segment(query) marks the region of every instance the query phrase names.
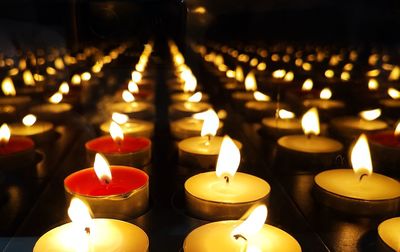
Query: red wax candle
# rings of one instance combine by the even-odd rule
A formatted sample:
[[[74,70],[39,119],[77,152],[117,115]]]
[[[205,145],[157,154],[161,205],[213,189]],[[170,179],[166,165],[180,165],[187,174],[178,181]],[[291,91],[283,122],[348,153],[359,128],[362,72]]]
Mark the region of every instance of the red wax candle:
[[[386,131],[368,135],[368,140],[369,138],[372,160],[374,165],[374,169],[381,171],[383,173],[398,175],[400,175],[399,162],[400,164],[400,138],[395,136],[393,131]]]
[[[398,148],[400,151],[400,136],[395,136],[394,133],[395,132],[389,131],[385,132],[382,132],[374,134],[372,134],[368,136],[369,140],[374,142],[389,147]]]
[[[117,142],[113,140],[111,136],[103,136],[87,142],[85,146],[88,154],[88,161],[92,164],[94,160],[94,155],[97,153],[101,153],[106,157],[110,164],[119,165],[124,165],[138,167],[142,167],[146,165],[150,162],[151,156],[151,142],[149,139],[142,137],[137,137],[125,136],[124,139],[117,144]]]
[[[19,167],[30,165],[34,162],[35,155],[34,148],[35,147],[34,143],[30,138],[22,137],[18,137],[13,136],[9,140],[7,144],[0,145],[0,166]]]

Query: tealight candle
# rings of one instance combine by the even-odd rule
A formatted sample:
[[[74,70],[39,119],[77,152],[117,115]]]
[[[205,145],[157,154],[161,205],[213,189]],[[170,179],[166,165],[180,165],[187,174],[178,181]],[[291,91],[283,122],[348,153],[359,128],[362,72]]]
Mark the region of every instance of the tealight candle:
[[[243,70],[240,66],[237,66],[234,72],[234,81],[230,81],[224,84],[224,88],[231,91],[244,90],[243,82],[245,79],[244,75]]]
[[[379,224],[378,229],[378,234],[380,239],[383,244],[382,245],[382,250],[385,251],[398,251],[400,247],[399,239],[400,233],[400,217],[397,217],[386,220]]]
[[[85,145],[89,163],[93,163],[94,157],[96,153],[101,153],[108,159],[111,164],[116,165],[123,165],[137,167],[143,167],[151,162],[151,142],[149,139],[142,137],[138,137],[124,136],[122,129],[117,123],[111,121],[110,128],[110,132],[111,136],[104,136],[88,141]]]
[[[264,223],[267,216],[267,208],[262,205],[255,208],[246,220],[233,220],[213,222],[199,227],[192,231],[185,239],[183,246],[183,251],[188,252],[202,252],[225,251],[239,252],[242,251],[260,251],[283,252],[289,251],[292,252],[301,252],[301,247],[297,241],[289,234],[282,230],[273,226]]]
[[[266,95],[258,91],[257,91],[253,93],[255,100],[246,102],[244,106],[245,108],[245,112],[248,117],[249,118],[255,120],[260,120],[264,117],[275,115],[277,109],[282,108],[289,108],[286,104],[278,102],[272,102],[269,96]]]
[[[400,110],[400,91],[392,87],[388,89],[387,92],[390,97],[390,99],[383,99],[379,101],[379,102],[382,107],[384,114],[389,116],[396,117],[396,119],[399,114]]]
[[[13,106],[17,109],[22,109],[26,107],[31,101],[31,98],[28,96],[17,96],[17,93],[12,80],[10,77],[6,77],[2,82],[1,84],[2,92],[3,92],[5,96],[4,97],[0,97],[0,105],[6,105]]]
[[[307,170],[311,170],[317,168],[323,168],[331,166],[335,163],[336,157],[341,153],[343,146],[340,142],[326,137],[318,136],[320,134],[320,130],[318,114],[318,110],[316,108],[312,108],[303,115],[301,122],[305,135],[292,135],[279,138],[277,142],[279,150],[278,153],[279,154],[278,158],[282,163],[290,162],[286,165],[292,168],[294,163],[297,166],[303,164],[307,167],[295,167],[298,168],[304,168]]]
[[[77,197],[87,202],[92,209],[95,217],[120,218],[126,219],[139,216],[147,210],[149,199],[149,179],[147,174],[141,170],[132,167],[124,166],[110,166],[106,160],[102,155],[96,154],[94,168],[89,168],[78,171],[68,176],[64,181],[64,186],[68,197]]]
[[[125,135],[137,137],[144,137],[148,138],[152,137],[153,133],[154,127],[153,123],[146,121],[133,119],[129,119],[127,115],[119,113],[113,113],[112,116],[112,120],[105,122],[100,125],[100,128],[103,134],[109,134],[110,132],[110,128],[111,124],[113,121],[119,124],[124,134]]]
[[[25,137],[11,136],[11,132],[7,124],[3,124],[0,128],[0,162],[3,168],[8,168],[21,167],[33,164],[35,159],[34,142],[29,138]]]
[[[49,121],[58,121],[65,120],[65,119],[68,114],[72,109],[72,105],[65,103],[61,103],[63,97],[62,93],[58,92],[54,93],[49,99],[50,103],[37,105],[33,107],[30,109],[31,113],[35,114],[41,119]]]
[[[28,114],[22,119],[22,123],[18,123],[10,124],[10,128],[13,135],[20,136],[24,136],[31,137],[34,141],[39,142],[49,140],[54,132],[53,131],[54,127],[52,123],[43,121],[36,121],[36,117],[32,114]]]
[[[256,79],[254,74],[251,70],[247,75],[244,82],[245,86],[245,91],[237,91],[232,93],[232,98],[237,104],[241,105],[248,101],[253,100],[254,98],[254,92],[257,91],[257,84]],[[262,95],[261,93],[260,96]]]
[[[314,190],[317,198],[325,205],[343,212],[360,215],[384,215],[397,213],[400,209],[400,183],[393,179],[376,173],[372,173],[372,163],[366,136],[362,134],[357,141],[351,152],[351,159],[353,170],[349,169],[337,169],[325,171],[318,174],[314,177],[315,185]]]
[[[201,102],[193,102],[187,101],[189,102],[181,102],[172,104],[169,109],[171,117],[178,119],[180,118],[189,117],[196,113],[204,112],[205,111],[211,108],[211,106],[209,103]]]
[[[59,251],[67,252],[86,251],[119,251],[142,252],[148,251],[149,245],[149,239],[145,232],[140,228],[127,222],[111,219],[92,219],[87,208],[83,202],[75,198],[71,202],[68,212],[72,222],[57,227],[49,231],[39,238],[33,249],[34,252]]]
[[[256,203],[266,203],[268,199],[271,188],[267,182],[259,178],[249,174],[237,172],[240,162],[240,150],[227,135],[222,142],[216,166],[216,170],[211,172],[201,173],[191,177],[184,184],[185,189],[186,203],[189,212],[195,216],[203,219],[212,220],[235,219],[243,215],[248,208]]]
[[[321,90],[320,95],[320,99],[306,99],[303,101],[303,105],[306,109],[307,108],[315,107],[322,111],[323,115],[328,118],[332,117],[334,115],[338,115],[339,113],[343,113],[345,106],[344,102],[336,100],[331,100],[332,95],[332,91],[328,88],[325,88]]]
[[[207,102],[209,100],[209,96],[207,94],[203,94],[202,92],[191,93],[185,92],[182,92],[178,93],[173,93],[171,96],[172,103],[173,102],[183,102],[188,101],[192,96],[192,99],[200,100],[198,101],[203,101]]]
[[[290,111],[283,109],[278,109],[277,116],[273,117],[263,118],[261,122],[262,126],[262,132],[271,137],[275,139],[288,135],[294,135],[302,133],[302,129],[300,120],[296,118],[294,113]]]
[[[129,91],[125,90],[122,94],[124,101],[125,102],[118,102],[110,104],[108,107],[111,111],[126,114],[130,117],[133,117],[143,119],[147,119],[152,117],[154,113],[154,106],[151,104],[147,102],[141,101],[136,101],[133,94],[132,95]]]

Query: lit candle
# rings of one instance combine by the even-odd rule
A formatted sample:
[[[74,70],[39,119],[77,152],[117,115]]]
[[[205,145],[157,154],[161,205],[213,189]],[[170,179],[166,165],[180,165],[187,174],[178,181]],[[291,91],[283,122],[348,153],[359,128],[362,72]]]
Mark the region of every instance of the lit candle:
[[[267,216],[267,209],[265,205],[261,205],[254,208],[246,220],[233,220],[213,222],[199,227],[192,231],[185,239],[183,247],[183,251],[188,252],[202,252],[225,251],[237,252],[246,251],[257,251],[280,252],[301,252],[301,248],[299,244],[291,235],[280,229],[270,225],[264,224]]]
[[[400,250],[400,217],[397,217],[386,220],[379,224],[378,229],[378,234],[382,242],[383,242],[382,247],[382,251],[396,251],[396,252]]]
[[[245,108],[245,112],[248,118],[259,121],[260,120],[264,117],[271,116],[275,114],[277,109],[280,108],[288,108],[288,105],[278,102],[272,102],[270,97],[256,90],[253,94],[255,100],[250,101],[246,102],[244,106]]]
[[[35,114],[36,115],[40,118],[47,121],[60,121],[65,119],[68,114],[72,109],[71,105],[66,103],[62,103],[63,96],[61,92],[56,92],[48,99],[49,103],[37,105],[33,107],[30,109],[31,113]]]
[[[57,251],[67,252],[86,251],[120,251],[143,252],[148,251],[149,245],[149,240],[147,234],[140,228],[127,222],[111,219],[92,219],[87,206],[81,200],[74,198],[71,202],[70,206],[68,210],[68,214],[72,222],[57,227],[49,231],[39,238],[33,249],[34,252]]]
[[[388,99],[383,99],[378,102],[382,105],[382,106],[384,113],[389,116],[396,118],[398,117],[400,109],[400,91],[392,87],[387,90],[387,93],[389,97]]]
[[[184,92],[180,93],[173,93],[171,96],[172,103],[173,102],[184,102],[189,100],[189,99],[201,101],[208,101],[209,98],[207,94],[203,94],[203,93],[199,91],[195,93]]]
[[[113,121],[117,123],[121,128],[125,136],[126,135],[136,137],[142,137],[151,138],[153,134],[154,127],[153,123],[146,121],[141,120],[131,119],[126,115],[121,113],[114,112],[112,115],[112,119],[109,121],[105,122],[100,125],[100,128],[103,134],[109,134],[110,132],[110,128],[111,124]]]
[[[43,121],[37,121],[37,120],[36,116],[32,114],[28,114],[22,119],[22,123],[18,123],[10,124],[10,128],[13,133],[13,135],[18,136],[25,136],[30,137],[34,140],[38,142],[49,140],[54,132],[53,131],[54,127],[52,123]]]
[[[122,129],[117,123],[111,121],[110,128],[110,136],[102,136],[86,142],[85,146],[89,163],[93,163],[96,152],[104,155],[111,164],[116,165],[123,165],[137,167],[143,167],[151,162],[151,142],[148,138],[140,137],[124,136]]]
[[[80,198],[88,203],[91,207],[96,217],[119,218],[125,219],[139,216],[147,210],[149,199],[149,179],[147,174],[143,171],[132,167],[124,166],[110,166],[104,155],[96,154],[93,168],[89,168],[78,171],[68,176],[64,181],[64,186],[68,196]]]
[[[136,101],[134,95],[127,90],[124,90],[122,93],[123,102],[119,102],[110,104],[108,107],[110,111],[115,112],[126,114],[130,117],[134,118],[147,119],[152,117],[154,113],[154,106],[151,104],[147,102],[141,101]]]
[[[171,116],[175,118],[180,118],[189,117],[196,113],[204,112],[205,111],[211,108],[210,104],[205,102],[201,102],[202,95],[199,95],[195,94],[191,96],[190,96],[187,101],[183,102],[177,102],[172,104],[169,109]]]
[[[240,150],[230,138],[226,136],[222,142],[217,162],[215,171],[198,174],[189,178],[184,185],[185,189],[186,205],[191,214],[197,217],[208,220],[217,220],[236,219],[243,215],[254,203],[266,203],[271,189],[268,183],[262,179],[246,173],[236,172],[240,163]]]
[[[328,117],[333,115],[331,114],[339,114],[337,113],[342,112],[345,107],[345,106],[344,102],[336,100],[331,99],[332,95],[332,91],[328,88],[325,88],[321,90],[320,95],[320,99],[307,99],[303,101],[303,106],[307,108],[316,107],[320,110],[327,114]]]
[[[235,80],[234,82],[228,82],[224,85],[225,89],[232,91],[241,90],[243,90],[243,82],[245,79],[243,70],[241,66],[236,66],[235,72],[234,70],[233,73],[232,73]]]
[[[248,101],[256,99],[254,97],[254,92],[257,91],[257,82],[255,77],[254,72],[250,71],[247,75],[244,82],[245,90],[246,91],[237,91],[232,93],[232,98],[235,102],[239,104],[243,104]],[[261,96],[260,93],[259,96]]]
[[[354,169],[335,169],[322,172],[314,177],[316,197],[324,204],[328,206],[347,213],[363,215],[381,215],[397,213],[400,209],[400,183],[394,179],[372,172],[372,163],[367,138],[363,133],[358,139],[351,151],[351,162]]]
[[[302,134],[302,129],[300,120],[296,118],[294,113],[290,111],[283,109],[279,109],[274,117],[263,118],[261,124],[262,122],[262,132],[267,134],[265,135],[270,136],[276,139],[283,136],[289,135]]]
[[[28,96],[17,96],[17,93],[13,82],[11,78],[9,77],[5,77],[7,78],[4,78],[1,84],[1,88],[4,95],[4,97],[0,97],[0,105],[6,105],[15,107],[17,109],[22,109],[26,107],[31,101],[31,98]]]

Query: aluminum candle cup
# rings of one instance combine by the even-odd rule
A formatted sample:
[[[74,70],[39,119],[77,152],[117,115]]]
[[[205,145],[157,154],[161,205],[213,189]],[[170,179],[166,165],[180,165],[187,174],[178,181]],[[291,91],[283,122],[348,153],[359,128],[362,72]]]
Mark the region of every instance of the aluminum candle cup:
[[[386,252],[393,252],[398,251],[399,247],[400,247],[399,243],[400,229],[400,217],[396,217],[383,221],[378,227],[378,233],[380,240],[380,244],[379,251]]]
[[[268,200],[271,188],[267,182],[255,176],[249,174],[237,172],[228,185],[224,178],[218,178],[213,170],[212,172],[201,173],[190,178],[184,183],[185,190],[186,204],[188,211],[196,217],[210,221],[220,220],[239,219],[251,207],[256,204],[266,204]]]
[[[350,214],[359,215],[390,215],[398,213],[400,209],[400,183],[393,179],[377,173],[373,173],[360,181],[358,177],[354,173],[352,169],[336,169],[321,172],[314,177],[314,195],[320,202],[336,210]]]
[[[203,112],[211,108],[211,106],[209,103],[201,102],[182,102],[178,103],[175,103],[170,106],[169,110],[170,114],[172,117],[177,119],[186,117],[190,117],[194,114],[196,113]]]
[[[170,123],[170,127],[172,135],[177,139],[184,139],[192,137],[199,136],[201,133],[202,128],[203,124],[203,120],[196,119],[192,117],[186,117],[181,119],[174,121]],[[220,121],[218,128],[217,134],[218,136],[221,132],[223,127],[223,123],[221,122]]]
[[[129,103],[125,102],[119,102],[111,104],[108,107],[110,111],[115,112],[122,113],[128,115],[129,117],[143,119],[148,119],[154,116],[154,106],[151,104],[147,102],[139,101],[134,101]]]
[[[30,109],[30,112],[36,115],[40,119],[45,121],[58,122],[65,120],[68,115],[72,109],[72,105],[65,103],[52,104],[48,103],[50,104],[43,104],[35,106]]]
[[[217,137],[211,137],[209,141],[207,137],[196,137],[188,138],[183,140],[178,143],[179,155],[179,163],[186,166],[207,170],[211,170],[215,169],[215,167],[220,149],[222,143],[223,137],[215,136]],[[240,149],[242,148],[242,144],[238,140],[233,140],[236,146]]]
[[[101,217],[123,219],[133,218],[142,215],[148,209],[149,197],[149,179],[147,174],[141,170],[132,167],[122,166],[111,166],[112,180],[107,184],[99,181],[93,168],[89,168],[78,171],[68,176],[64,181],[64,186],[68,200],[73,197],[79,198],[86,202],[90,207],[95,217]]]
[[[154,124],[150,122],[141,120],[129,119],[126,123],[120,124],[120,126],[124,134],[124,135],[136,137],[142,137],[151,138],[153,134],[154,128]],[[112,121],[108,121],[100,125],[100,128],[103,134],[108,135],[110,134],[109,130],[111,122]]]

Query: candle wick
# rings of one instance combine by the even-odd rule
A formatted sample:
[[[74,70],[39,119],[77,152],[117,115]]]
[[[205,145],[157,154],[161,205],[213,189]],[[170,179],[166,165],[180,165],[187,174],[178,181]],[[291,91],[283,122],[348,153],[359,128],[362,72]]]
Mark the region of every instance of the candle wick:
[[[307,139],[311,139],[312,135],[313,134],[310,133],[306,134]]]
[[[365,173],[361,175],[359,179],[359,182],[361,182],[364,177],[368,176],[369,175]]]
[[[245,243],[243,250],[245,252],[247,251],[248,241],[246,237],[245,237],[241,234],[236,234],[232,236],[237,240],[240,239],[242,239],[246,242]]]
[[[90,235],[91,231],[90,227],[85,227],[85,231],[87,235]]]
[[[227,184],[229,184],[230,178],[229,180],[229,176],[224,176],[224,178]]]

